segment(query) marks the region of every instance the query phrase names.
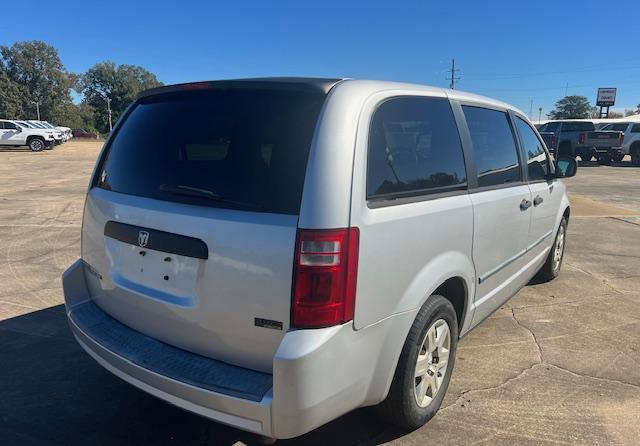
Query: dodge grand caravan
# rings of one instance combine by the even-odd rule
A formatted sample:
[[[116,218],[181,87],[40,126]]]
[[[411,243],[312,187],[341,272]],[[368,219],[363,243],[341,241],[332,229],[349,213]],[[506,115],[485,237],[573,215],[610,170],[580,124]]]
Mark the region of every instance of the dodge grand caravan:
[[[451,376],[458,340],[508,300],[536,274],[546,281],[557,277],[562,263],[570,208],[561,177],[575,174],[575,159],[553,160],[525,115],[509,105],[458,91],[389,82],[323,79],[278,78],[193,83],[146,90],[127,110],[105,144],[91,180],[84,211],[81,256],[62,276],[68,319],[77,341],[99,364],[126,381],[162,400],[217,421],[273,438],[289,438],[303,434],[357,407],[377,405],[382,416],[405,428],[418,428],[433,416],[441,404]]]

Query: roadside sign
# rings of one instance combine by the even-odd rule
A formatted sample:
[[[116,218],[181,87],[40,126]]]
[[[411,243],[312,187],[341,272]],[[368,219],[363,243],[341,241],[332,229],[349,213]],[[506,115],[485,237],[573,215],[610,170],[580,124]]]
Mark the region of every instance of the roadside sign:
[[[609,107],[615,104],[616,91],[618,90],[615,88],[598,88],[597,93],[597,100],[596,105],[602,107]]]

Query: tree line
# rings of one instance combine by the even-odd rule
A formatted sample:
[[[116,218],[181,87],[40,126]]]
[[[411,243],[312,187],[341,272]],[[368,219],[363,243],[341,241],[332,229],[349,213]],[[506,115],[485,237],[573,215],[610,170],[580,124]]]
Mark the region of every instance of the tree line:
[[[591,105],[587,97],[583,96],[571,95],[563,98],[556,102],[554,108],[546,115],[552,119],[576,119],[599,118],[600,112],[599,108]],[[620,118],[640,113],[640,103],[636,110],[628,109],[622,113],[610,111],[608,117],[612,119],[616,118]]]
[[[0,118],[11,119],[37,119],[37,112],[39,108],[41,119],[72,128],[80,128],[105,133],[109,131],[109,120],[107,103],[109,99],[113,123],[135,98],[140,91],[162,85],[155,75],[142,67],[134,65],[118,65],[110,61],[97,63],[84,73],[79,74],[70,72],[64,67],[56,48],[42,41],[15,42],[12,46],[0,46]],[[75,103],[72,99],[72,90],[83,96],[80,103]]]

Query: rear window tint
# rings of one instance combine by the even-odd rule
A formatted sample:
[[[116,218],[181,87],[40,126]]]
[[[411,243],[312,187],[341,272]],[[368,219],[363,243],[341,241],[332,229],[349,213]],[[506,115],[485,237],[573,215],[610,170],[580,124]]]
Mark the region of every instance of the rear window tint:
[[[478,176],[478,185],[481,187],[501,185],[521,181],[521,173],[514,136],[506,113],[494,110],[470,106],[462,106],[469,129],[476,161]]]
[[[591,122],[562,122],[562,132],[588,131],[594,131],[596,126]]]
[[[466,184],[466,174],[462,148],[453,114],[448,100],[443,98],[400,97],[388,100],[381,105],[374,114],[370,131],[367,174],[367,197],[371,198],[419,195],[464,188]]]
[[[295,214],[299,212],[307,160],[317,119],[325,97],[323,93],[296,91],[281,89],[248,89],[233,88],[202,91],[191,91],[148,97],[138,102],[122,124],[111,142],[97,181],[97,187],[121,193],[189,204],[276,213]]]
[[[602,130],[606,130],[617,131],[625,132],[627,130],[628,124],[624,123],[625,124],[609,124],[603,127]]]

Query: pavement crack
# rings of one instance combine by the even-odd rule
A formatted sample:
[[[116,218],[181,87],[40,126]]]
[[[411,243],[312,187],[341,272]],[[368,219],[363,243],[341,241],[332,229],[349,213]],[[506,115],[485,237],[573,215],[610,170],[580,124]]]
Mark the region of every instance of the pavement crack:
[[[619,290],[609,283],[608,279],[599,276],[574,264],[565,261],[566,264],[575,269],[581,272],[594,278],[602,283],[616,293],[621,294],[626,294]]]
[[[520,322],[516,316],[515,312],[515,308],[512,308],[511,311],[512,316],[517,325],[527,331],[533,340],[536,346],[538,355],[538,364],[544,363],[542,349],[534,332],[528,327]]]
[[[557,369],[565,372],[577,377],[587,378],[606,382],[621,385],[628,386],[632,387],[636,389],[640,389],[640,385],[628,382],[610,378],[606,378],[577,372],[571,370],[555,364],[551,363],[543,363],[547,366],[553,367]]]
[[[614,220],[626,223],[637,226],[640,226],[640,223],[633,222],[619,217],[615,217],[611,216],[613,217],[608,217]]]

